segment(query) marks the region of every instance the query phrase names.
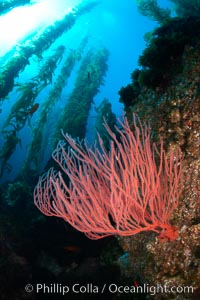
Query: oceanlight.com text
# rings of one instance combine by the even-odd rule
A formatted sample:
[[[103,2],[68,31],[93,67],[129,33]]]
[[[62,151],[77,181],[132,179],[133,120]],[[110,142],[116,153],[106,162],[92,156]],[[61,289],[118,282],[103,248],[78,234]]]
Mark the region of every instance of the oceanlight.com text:
[[[38,294],[54,294],[65,295],[69,293],[78,294],[102,294],[106,292],[113,294],[143,294],[143,293],[152,295],[159,294],[193,294],[193,286],[171,286],[163,285],[163,286],[159,284],[154,286],[149,284],[139,285],[138,284],[127,286],[129,285],[120,285],[113,283],[109,284],[97,285],[90,283],[84,285],[77,283],[75,283],[71,286],[66,285],[58,283],[47,284],[43,283],[39,283],[35,285],[29,284],[25,285],[25,291],[28,293],[32,293],[34,290]]]

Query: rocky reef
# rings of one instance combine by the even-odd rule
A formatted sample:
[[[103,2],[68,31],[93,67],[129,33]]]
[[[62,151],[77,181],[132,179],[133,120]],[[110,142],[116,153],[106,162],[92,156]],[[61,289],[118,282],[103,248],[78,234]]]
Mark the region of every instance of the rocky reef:
[[[162,293],[162,288],[158,289],[153,299],[197,299],[200,295],[200,43],[198,42],[192,45],[186,46],[179,60],[180,67],[176,73],[167,74],[168,79],[167,83],[162,81],[156,86],[150,87],[142,86],[137,96],[129,106],[126,106],[126,112],[130,119],[132,118],[132,112],[137,113],[144,120],[150,122],[153,133],[153,139],[157,141],[159,135],[163,138],[166,151],[180,147],[183,159],[183,191],[177,208],[171,217],[171,223],[179,228],[179,236],[176,241],[171,242],[167,241],[163,242],[158,241],[155,235],[148,232],[131,237],[120,238],[120,243],[124,250],[128,253],[129,261],[128,275],[134,277],[139,285],[148,284],[151,286],[167,286],[168,293]],[[161,74],[165,79],[165,73]],[[190,290],[186,287],[192,287]]]

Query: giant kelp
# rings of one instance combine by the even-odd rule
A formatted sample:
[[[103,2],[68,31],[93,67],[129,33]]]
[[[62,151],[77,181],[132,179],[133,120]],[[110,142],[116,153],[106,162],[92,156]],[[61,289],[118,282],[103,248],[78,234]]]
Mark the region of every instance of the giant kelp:
[[[19,84],[16,92],[20,94],[19,98],[16,101],[11,108],[11,111],[3,125],[2,135],[4,140],[4,143],[0,151],[0,155],[1,167],[0,178],[5,170],[11,170],[11,166],[7,163],[9,159],[14,152],[18,144],[22,145],[21,144],[21,140],[18,136],[19,131],[25,126],[27,120],[30,126],[30,120],[34,112],[38,109],[39,105],[38,103],[35,103],[35,100],[39,94],[46,86],[52,82],[53,73],[62,59],[65,50],[65,46],[59,46],[52,55],[48,58],[46,60],[42,66],[37,76],[35,76],[28,82],[23,84]]]
[[[61,129],[74,137],[84,138],[85,136],[88,117],[89,112],[95,96],[98,93],[100,85],[103,83],[103,78],[107,69],[108,50],[103,47],[98,49],[90,49],[86,54],[82,62],[79,70],[73,90],[69,98],[61,116],[57,123],[56,129],[55,129],[53,146],[55,146],[61,137]]]
[[[107,98],[104,98],[100,104],[96,107],[95,106],[95,110],[97,114],[95,122],[95,133],[94,140],[98,140],[98,135],[100,135],[104,143],[105,148],[108,150],[109,148],[110,143],[110,139],[108,134],[106,130],[104,124],[104,122],[105,120],[111,130],[116,134],[117,132],[116,128],[115,128],[117,124],[117,120],[116,115],[112,112],[112,108],[111,104]]]
[[[0,4],[0,15],[5,14],[12,9],[19,6],[23,6],[29,4],[31,4],[32,1],[30,0],[7,0],[5,1],[1,1]]]
[[[86,44],[88,40],[88,37],[85,37],[78,48],[78,49],[70,51],[68,55],[67,55],[60,72],[53,86],[48,95],[47,99],[42,103],[39,116],[35,123],[32,133],[32,139],[23,168],[23,173],[27,175],[30,171],[33,172],[39,172],[40,164],[44,154],[45,148],[42,152],[42,145],[48,141],[44,140],[44,135],[49,116],[53,108],[60,97],[63,89],[67,85],[67,81],[70,76],[73,69],[76,63],[81,59],[82,53]]]
[[[13,127],[18,130],[21,130],[24,126],[26,121],[29,116],[28,112],[33,105],[35,100],[41,91],[48,85],[53,82],[52,81],[53,74],[62,59],[65,49],[65,47],[61,45],[55,49],[53,54],[47,58],[45,60],[37,75],[32,78],[26,83],[20,83],[16,84],[17,88],[16,93],[20,93],[20,96],[12,106],[11,111],[7,118],[3,126],[4,130],[8,127]]]
[[[13,55],[6,60],[3,64],[1,68],[2,70],[0,74],[0,98],[3,102],[4,99],[13,88],[14,84],[14,80],[25,68],[30,62],[29,61],[33,54],[41,56],[42,53],[51,46],[56,39],[63,33],[70,29],[75,23],[77,18],[83,14],[88,12],[98,3],[95,1],[86,1],[74,8],[72,12],[67,14],[62,20],[56,22],[52,25],[46,28],[41,30],[33,35],[30,39],[26,39],[25,42],[18,46],[15,51]]]

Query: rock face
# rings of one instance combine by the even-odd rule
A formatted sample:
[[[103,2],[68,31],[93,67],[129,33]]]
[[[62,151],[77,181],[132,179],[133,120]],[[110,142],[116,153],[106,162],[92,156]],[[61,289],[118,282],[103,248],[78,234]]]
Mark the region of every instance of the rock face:
[[[154,234],[148,232],[131,237],[120,239],[122,247],[129,253],[130,273],[134,277],[142,284],[147,283],[153,286],[167,286],[169,289],[175,287],[173,293],[163,293],[159,290],[154,297],[154,299],[184,299],[197,299],[200,294],[200,42],[195,45],[185,47],[184,53],[182,57],[182,66],[179,74],[173,75],[169,83],[165,86],[161,84],[154,88],[142,87],[136,102],[134,99],[134,105],[127,108],[127,115],[131,118],[132,111],[138,113],[142,119],[149,120],[154,134],[153,138],[156,140],[156,136],[161,135],[164,141],[166,152],[170,149],[180,147],[182,152],[183,160],[183,192],[177,209],[171,217],[172,224],[179,227],[179,237],[173,242],[168,241],[161,243]]]

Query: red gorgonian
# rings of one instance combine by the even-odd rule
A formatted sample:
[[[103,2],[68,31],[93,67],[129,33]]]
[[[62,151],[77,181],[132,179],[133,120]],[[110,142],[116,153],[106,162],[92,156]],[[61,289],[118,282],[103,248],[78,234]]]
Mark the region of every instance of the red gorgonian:
[[[132,131],[125,116],[121,123],[121,129],[117,128],[119,138],[113,133],[106,123],[105,126],[110,138],[110,151],[105,150],[102,139],[99,135],[99,146],[92,149],[87,145],[77,141],[66,135],[62,134],[69,145],[66,150],[66,141],[60,141],[56,149],[53,153],[53,157],[68,178],[69,184],[66,183],[61,172],[57,172],[51,168],[48,172],[41,176],[34,191],[34,202],[41,212],[48,216],[54,216],[62,218],[78,230],[85,233],[90,239],[99,239],[111,235],[130,236],[145,231],[151,231],[158,232],[161,240],[175,240],[178,236],[178,229],[171,225],[169,220],[172,212],[177,206],[181,191],[182,165],[180,151],[166,153],[163,148],[163,143],[161,139],[158,147],[152,143],[150,125],[142,124],[139,118],[133,115],[133,125]]]

